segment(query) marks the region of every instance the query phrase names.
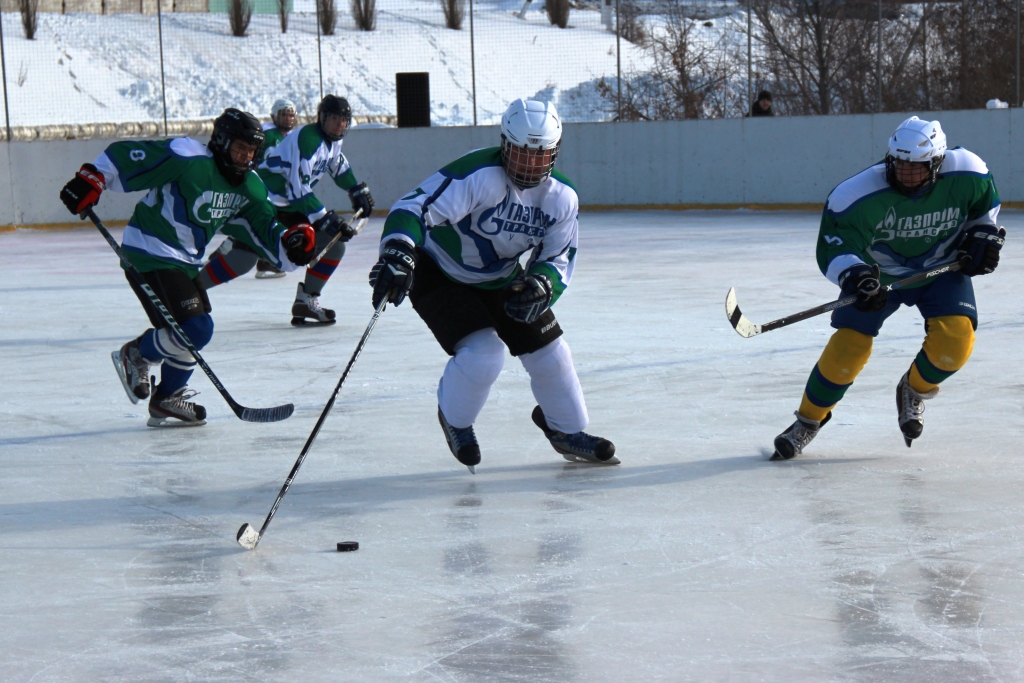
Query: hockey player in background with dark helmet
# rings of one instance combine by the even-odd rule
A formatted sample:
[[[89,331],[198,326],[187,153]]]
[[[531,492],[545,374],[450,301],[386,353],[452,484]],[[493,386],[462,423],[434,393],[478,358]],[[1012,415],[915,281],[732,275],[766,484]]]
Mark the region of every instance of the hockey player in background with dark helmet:
[[[317,123],[304,125],[291,132],[278,145],[271,149],[257,171],[267,186],[270,199],[278,209],[278,219],[288,226],[307,221],[313,225],[317,234],[317,252],[323,249],[337,234],[342,236],[313,268],[307,269],[304,281],[298,285],[291,318],[292,325],[329,325],[335,323],[335,311],[320,307],[319,296],[345,253],[345,244],[356,232],[335,210],[328,210],[312,191],[324,175],[330,176],[339,187],[347,191],[354,211],[360,209],[367,219],[372,213],[374,202],[365,183],[358,182],[341,148],[343,138],[351,123],[351,108],[344,98],[327,94],[319,104]],[[213,256],[201,275],[204,286],[213,287],[250,271],[256,263],[255,255],[237,249],[225,254],[218,253]]]
[[[369,275],[375,308],[384,298],[397,306],[407,297],[450,358],[438,386],[438,419],[454,457],[473,472],[481,457],[473,426],[504,363],[505,348],[520,361],[529,375],[537,404],[531,418],[566,460],[617,465],[612,442],[583,432],[589,419],[570,351],[551,308],[568,286],[575,266],[578,226],[578,196],[571,182],[554,169],[563,127],[552,103],[518,100],[512,103],[501,119],[501,146],[470,152],[436,172],[393,206],[384,226],[379,259]],[[528,257],[525,269],[519,264],[522,256]]]
[[[122,247],[128,260],[137,268],[198,350],[209,344],[214,328],[209,300],[197,276],[207,244],[218,231],[227,234],[277,266],[290,270],[312,259],[315,236],[308,223],[287,228],[275,219],[275,207],[268,201],[266,187],[253,170],[254,159],[265,137],[256,117],[236,109],[228,109],[215,121],[211,141],[205,145],[189,137],[156,141],[125,141],[112,143],[92,164],[85,164],[59,195],[71,213],[79,214],[96,205],[105,189],[126,192],[149,190],[137,205],[123,234]],[[134,404],[149,397],[150,427],[205,425],[206,408],[189,400],[194,394],[186,385],[197,363],[141,289],[126,273],[153,326],[111,355],[127,395]],[[150,388],[149,370],[153,365],[162,365],[160,384]]]
[[[903,305],[916,306],[926,322],[924,344],[896,387],[897,421],[907,446],[923,434],[925,401],[939,394],[939,385],[965,365],[973,349],[978,316],[971,278],[995,271],[1006,231],[996,226],[1000,202],[994,181],[984,161],[963,147],[947,150],[946,139],[938,121],[925,121],[912,116],[901,124],[889,140],[886,159],[838,185],[829,196],[823,213],[817,246],[818,266],[828,279],[840,287],[843,296],[857,295],[855,305],[835,310],[831,319],[835,331],[809,378],[794,423],[775,439],[773,459],[788,459],[800,454],[832,416],[832,412],[868,361],[874,340],[886,319]],[[914,273],[962,259],[967,267],[924,281],[920,286],[888,292],[883,286]]]
[[[262,124],[265,137],[264,141],[257,155],[256,165],[262,162],[265,157],[267,150],[275,146],[283,140],[284,136],[294,128],[297,120],[297,110],[295,104],[289,99],[282,98],[275,101],[271,108],[271,122]],[[256,266],[256,279],[272,279],[285,277],[286,272],[277,268],[264,259],[258,259]],[[222,246],[219,251],[225,254],[233,248],[245,249],[244,245],[235,242],[229,238]]]

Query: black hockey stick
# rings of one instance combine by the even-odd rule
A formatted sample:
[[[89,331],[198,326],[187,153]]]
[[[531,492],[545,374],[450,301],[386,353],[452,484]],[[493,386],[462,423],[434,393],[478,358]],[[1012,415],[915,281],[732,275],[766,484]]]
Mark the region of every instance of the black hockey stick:
[[[326,255],[327,251],[333,247],[338,242],[342,236],[341,231],[331,239],[331,240],[309,264],[305,268],[312,269]],[[357,224],[354,232],[350,238],[356,236],[362,229],[367,221],[364,217]],[[350,224],[360,218],[362,211],[362,207],[354,212],[349,222]]]
[[[244,523],[237,532],[236,539],[241,546],[248,550],[254,550],[264,535],[268,526],[293,482],[311,447],[335,402],[338,395],[350,371],[361,352],[367,340],[387,302],[385,297],[377,307],[370,321],[356,347],[335,388],[294,464],[262,526],[258,532],[249,523]]]
[[[286,419],[292,415],[295,407],[290,403],[270,408],[251,408],[243,406],[236,402],[227,391],[160,299],[146,282],[143,276],[127,258],[121,248],[91,208],[80,214],[83,219],[87,217],[91,220],[118,256],[128,273],[141,288],[169,326],[192,355],[215,387],[219,391],[233,411],[242,421],[255,422],[276,422]]]
[[[748,338],[802,321],[809,318],[856,303],[857,295],[852,295],[788,316],[760,325],[752,322],[741,312],[736,299],[735,288],[730,288],[726,300],[726,311],[729,321],[740,336]],[[970,266],[971,260],[969,256],[963,255],[959,261],[934,268],[894,282],[884,287],[886,291],[901,290],[935,276],[960,270]]]

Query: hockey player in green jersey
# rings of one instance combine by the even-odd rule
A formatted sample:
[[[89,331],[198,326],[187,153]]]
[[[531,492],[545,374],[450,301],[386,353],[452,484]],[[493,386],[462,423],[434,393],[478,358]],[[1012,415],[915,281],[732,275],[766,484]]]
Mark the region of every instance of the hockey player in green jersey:
[[[168,309],[197,350],[210,342],[214,328],[209,300],[197,276],[207,244],[218,231],[227,234],[276,265],[290,270],[312,259],[315,236],[308,223],[286,228],[275,219],[275,207],[268,201],[266,187],[253,170],[254,158],[264,138],[257,118],[236,109],[228,109],[215,121],[211,141],[206,145],[187,137],[169,140],[113,142],[92,164],[86,164],[61,191],[61,199],[72,213],[79,214],[96,205],[104,189],[126,192],[149,190],[136,206],[121,240],[124,253]],[[134,404],[149,397],[150,427],[205,425],[206,408],[189,400],[195,394],[186,388],[196,362],[133,278],[127,277],[154,326],[111,355],[127,395]],[[162,364],[161,382],[150,389],[149,367]]]
[[[583,432],[589,419],[570,351],[551,307],[568,286],[575,266],[578,226],[578,195],[569,180],[553,169],[561,139],[561,124],[554,106],[547,102],[516,100],[501,118],[501,146],[471,152],[441,169],[394,205],[384,225],[379,260],[370,273],[374,307],[386,299],[397,306],[407,297],[450,358],[438,386],[438,418],[453,456],[472,471],[481,459],[473,426],[502,368],[506,346],[528,372],[537,404],[531,418],[565,460],[617,465],[612,442]],[[524,271],[519,258],[529,258]]]
[[[902,123],[889,140],[886,159],[838,185],[829,196],[822,217],[817,246],[817,264],[826,277],[841,288],[842,296],[858,296],[855,305],[834,311],[831,324],[836,330],[810,375],[794,423],[775,439],[773,459],[788,459],[800,454],[831,417],[833,410],[868,361],[874,340],[886,319],[903,305],[916,306],[926,322],[924,344],[896,387],[898,424],[908,447],[923,433],[924,401],[937,396],[940,384],[965,365],[973,348],[978,317],[971,278],[995,271],[1006,231],[996,226],[1000,202],[994,181],[985,163],[976,155],[960,147],[948,150],[939,122],[910,118]],[[968,265],[957,272],[949,272],[908,289],[888,291],[884,285],[923,270],[960,260]]]
[[[267,150],[277,145],[296,126],[297,112],[295,104],[290,100],[282,98],[275,101],[271,109],[271,122],[263,124],[265,139],[257,155],[256,165],[260,165],[265,157]],[[277,268],[264,259],[258,259],[256,266],[256,279],[271,279],[285,277],[285,271]],[[236,246],[235,241],[229,238],[221,247],[221,252],[226,253]],[[240,245],[239,249],[246,249]]]
[[[351,122],[351,108],[344,98],[327,94],[319,105],[317,123],[304,125],[288,134],[281,143],[270,150],[257,171],[269,189],[269,198],[278,209],[278,219],[287,225],[309,221],[316,230],[318,252],[340,233],[340,238],[314,267],[307,269],[304,281],[298,285],[291,318],[292,325],[329,325],[335,323],[335,311],[320,307],[319,296],[345,252],[345,243],[355,235],[355,229],[333,210],[328,210],[312,191],[323,175],[329,175],[337,186],[348,192],[354,210],[362,210],[361,217],[369,218],[375,205],[365,183],[358,182],[345,156],[341,153],[342,140]],[[212,287],[244,274],[253,268],[257,259],[254,254],[241,250],[233,250],[225,254],[219,252],[212,257],[200,276],[205,286]]]

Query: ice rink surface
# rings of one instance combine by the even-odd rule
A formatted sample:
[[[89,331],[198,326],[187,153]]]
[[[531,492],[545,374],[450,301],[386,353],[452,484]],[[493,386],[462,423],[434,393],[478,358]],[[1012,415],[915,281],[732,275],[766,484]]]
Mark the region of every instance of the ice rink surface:
[[[354,241],[321,301],[339,313],[336,327],[295,329],[288,324],[298,273],[283,280],[244,278],[210,292],[217,330],[204,356],[239,402],[256,407],[294,401],[295,416],[278,424],[248,424],[236,419],[200,371],[192,378],[211,417],[202,429],[147,429],[144,406],[129,404],[111,366],[110,352],[146,328],[146,318],[118,269],[116,257],[94,229],[0,235],[0,679],[7,682],[192,681],[951,681],[1024,681],[1024,466],[1021,461],[1023,214],[1006,210],[1007,244],[997,273],[975,280],[981,319],[973,358],[927,406],[925,435],[908,450],[896,422],[895,385],[919,349],[924,327],[915,309],[903,309],[886,324],[870,363],[807,453],[790,463],[767,462],[762,453],[792,420],[806,379],[830,333],[827,315],[751,339],[741,339],[726,322],[723,301],[731,285],[748,317],[761,323],[835,298],[814,262],[817,213],[621,212],[583,215],[577,276],[555,310],[571,345],[592,418],[588,431],[614,440],[623,464],[614,468],[568,464],[529,420],[534,403],[522,365],[510,357],[476,426],[484,458],[474,477],[450,455],[437,422],[435,388],[446,358],[409,305],[386,309],[287,498],[256,552],[242,551],[233,538],[241,523],[261,524],[372,313],[366,275],[375,258],[379,217]],[[354,554],[334,551],[341,539],[361,542]]]

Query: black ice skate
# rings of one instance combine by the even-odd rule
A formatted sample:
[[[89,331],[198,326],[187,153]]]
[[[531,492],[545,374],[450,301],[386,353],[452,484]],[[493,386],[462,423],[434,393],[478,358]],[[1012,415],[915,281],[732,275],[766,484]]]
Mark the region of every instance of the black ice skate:
[[[796,411],[797,420],[785,431],[776,437],[774,441],[775,451],[769,460],[787,460],[801,454],[803,450],[813,439],[822,427],[832,418],[831,410],[820,422],[811,420],[802,416]]]
[[[268,279],[281,278],[286,276],[286,272],[278,268],[269,262],[263,259],[258,259],[256,267],[256,272],[255,277],[258,279]]]
[[[150,384],[148,372],[150,364],[142,357],[139,345],[140,337],[125,344],[119,350],[112,352],[111,356],[121,382],[129,398],[133,404],[138,404],[140,400],[148,398],[150,394]]]
[[[908,448],[912,446],[912,441],[920,436],[923,431],[923,416],[925,408],[923,401],[933,398],[938,394],[938,387],[924,394],[918,392],[909,385],[909,370],[901,379],[897,387],[896,396],[899,426],[904,436],[905,442]]]
[[[150,418],[146,424],[151,427],[189,427],[206,425],[206,409],[202,406],[187,400],[195,396],[197,392],[184,387],[171,394],[164,394],[154,393],[149,404]]]
[[[452,453],[458,461],[468,467],[469,471],[475,474],[475,466],[480,463],[481,459],[480,451],[472,425],[466,428],[457,428],[450,426],[439,407],[438,412],[439,422],[444,432],[446,440]]]
[[[335,323],[335,310],[321,308],[317,294],[307,294],[303,283],[299,283],[295,300],[292,307],[292,316],[291,324],[295,326],[312,325],[331,325]]]
[[[564,459],[570,462],[585,462],[597,464],[610,465],[620,464],[619,460],[614,457],[615,447],[613,443],[606,439],[590,435],[582,431],[571,434],[567,434],[550,428],[547,423],[541,407],[537,405],[532,414],[532,420],[544,433],[555,450],[562,455]]]

